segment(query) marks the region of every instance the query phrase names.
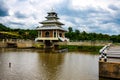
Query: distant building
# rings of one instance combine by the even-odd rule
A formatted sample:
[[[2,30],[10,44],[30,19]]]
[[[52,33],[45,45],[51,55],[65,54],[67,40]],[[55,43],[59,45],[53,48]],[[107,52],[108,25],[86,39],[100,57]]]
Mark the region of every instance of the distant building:
[[[38,35],[38,37],[34,40],[41,42],[42,42],[46,45],[48,46],[52,46],[52,43],[60,41],[69,41],[67,40],[69,39],[65,38],[65,34],[66,30],[62,28],[62,25],[65,25],[57,20],[59,19],[56,12],[52,11],[50,13],[49,11],[47,17],[45,17],[47,20],[40,22],[42,25],[41,27],[37,27]]]

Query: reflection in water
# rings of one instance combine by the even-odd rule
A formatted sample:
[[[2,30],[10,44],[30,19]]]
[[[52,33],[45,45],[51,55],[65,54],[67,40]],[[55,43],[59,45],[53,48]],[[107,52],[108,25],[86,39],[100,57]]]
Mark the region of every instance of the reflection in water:
[[[107,79],[99,79],[98,74],[98,55],[93,55],[79,52],[75,52],[59,53],[44,53],[43,51],[27,49],[0,49],[0,80],[109,80]],[[11,67],[9,67],[9,62],[11,62]]]
[[[42,73],[46,75],[46,79],[55,80],[57,80],[57,75],[56,75],[58,72],[59,67],[60,69],[60,65],[62,65],[64,57],[64,54],[57,54],[53,53],[55,54],[49,53],[44,54],[46,53],[39,53],[39,57],[42,64],[43,66],[44,71],[45,69],[45,73]]]

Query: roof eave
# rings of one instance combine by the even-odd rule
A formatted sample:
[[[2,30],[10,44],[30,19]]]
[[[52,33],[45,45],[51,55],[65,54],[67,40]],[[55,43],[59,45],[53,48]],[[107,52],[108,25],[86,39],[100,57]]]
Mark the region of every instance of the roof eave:
[[[63,23],[59,22],[39,22],[40,24],[44,24],[55,23],[62,25],[65,25]]]
[[[35,30],[61,30],[67,32],[67,30],[61,29],[42,29],[38,28]]]

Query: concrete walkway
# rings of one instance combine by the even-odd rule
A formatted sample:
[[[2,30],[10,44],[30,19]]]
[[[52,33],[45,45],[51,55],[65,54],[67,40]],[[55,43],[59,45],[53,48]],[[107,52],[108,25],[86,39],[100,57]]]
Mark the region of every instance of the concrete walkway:
[[[99,76],[102,77],[111,78],[116,80],[116,79],[120,80],[120,46],[112,45],[107,45],[100,50],[102,56],[103,55],[104,55],[103,62],[101,59],[103,58],[100,58],[99,63]],[[106,56],[107,53],[107,58]]]
[[[113,46],[115,45],[111,46],[110,47],[107,51],[107,55],[109,63],[110,62],[120,62],[120,46]]]

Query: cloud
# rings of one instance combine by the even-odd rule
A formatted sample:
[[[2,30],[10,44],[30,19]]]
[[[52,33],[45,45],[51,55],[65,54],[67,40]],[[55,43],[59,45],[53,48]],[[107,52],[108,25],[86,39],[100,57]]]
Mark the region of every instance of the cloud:
[[[79,29],[79,30],[84,31],[84,30],[88,32],[95,32],[107,34],[120,34],[118,30],[120,30],[119,25],[120,27],[120,19],[119,15],[120,13],[120,9],[118,5],[120,4],[120,2],[117,1],[119,0],[110,0],[109,2],[105,0],[90,0],[92,1],[86,0],[79,0],[75,1],[71,0],[67,3],[71,3],[68,5],[61,6],[63,7],[61,8],[65,7],[64,10],[60,10],[60,14],[61,13],[65,16],[67,16],[67,20],[66,18],[65,20],[73,23],[74,25],[73,29],[74,28]],[[111,4],[115,3],[114,4],[114,5]],[[113,28],[115,29],[112,29]]]
[[[119,8],[116,6],[112,4],[113,5],[109,5],[108,7],[113,10],[116,11],[114,10],[119,10],[120,8]]]
[[[19,12],[16,12],[15,15],[17,18],[27,18],[28,16],[23,13]]]
[[[119,17],[120,11],[120,7],[119,9],[120,1],[118,0],[79,0],[4,0],[4,2],[1,0],[0,1],[0,19],[1,23],[2,23],[9,26],[13,28],[24,28],[33,29],[38,26],[42,26],[37,22],[40,22],[44,20],[47,15],[47,12],[51,10],[53,7],[56,12],[57,12],[61,22],[62,22],[66,25],[62,26],[66,29],[70,26],[75,30],[75,29],[79,29],[80,31],[95,32],[107,34],[120,34],[119,29],[120,31],[120,15]]]
[[[7,10],[9,10],[7,6],[6,4],[5,6],[5,2],[1,0],[0,1],[0,15],[1,17],[4,16],[2,17],[7,16],[9,15],[9,11]]]

